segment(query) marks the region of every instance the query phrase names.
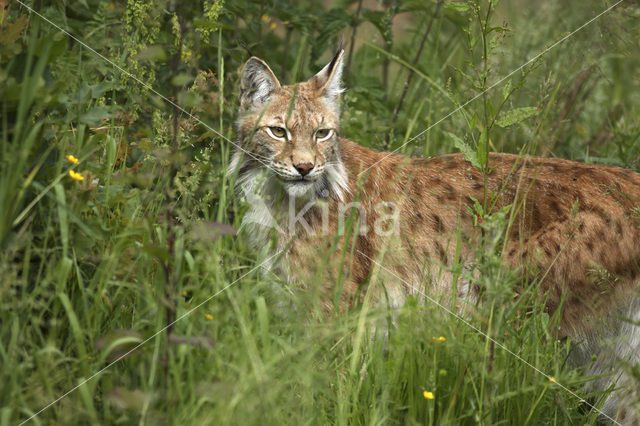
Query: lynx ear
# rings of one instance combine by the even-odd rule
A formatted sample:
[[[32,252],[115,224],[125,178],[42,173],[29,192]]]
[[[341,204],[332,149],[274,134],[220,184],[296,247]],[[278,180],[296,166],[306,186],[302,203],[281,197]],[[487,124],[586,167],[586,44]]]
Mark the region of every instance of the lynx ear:
[[[240,87],[240,110],[247,110],[262,107],[269,101],[273,92],[281,86],[274,74],[264,61],[256,57],[251,57],[244,65],[241,72]]]
[[[320,95],[329,101],[333,103],[337,102],[339,96],[344,90],[342,86],[342,80],[343,58],[344,50],[340,47],[337,53],[328,65],[326,65],[320,72],[310,79],[310,82],[316,85]]]

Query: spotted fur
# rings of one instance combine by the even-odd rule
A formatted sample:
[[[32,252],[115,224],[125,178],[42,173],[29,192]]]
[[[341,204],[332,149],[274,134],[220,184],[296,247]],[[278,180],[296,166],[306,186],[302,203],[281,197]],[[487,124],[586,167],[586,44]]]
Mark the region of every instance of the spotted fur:
[[[257,248],[268,248],[274,231],[277,248],[286,250],[279,267],[290,280],[308,288],[314,281],[323,283],[318,291],[328,307],[332,304],[335,285],[340,282],[340,303],[344,308],[360,300],[365,291],[359,291],[373,274],[384,275],[371,259],[384,265],[394,274],[386,276],[384,289],[372,289],[373,297],[399,307],[407,295],[430,294],[449,295],[456,289],[458,297],[473,299],[477,291],[467,282],[457,282],[450,266],[457,261],[471,271],[479,231],[470,212],[471,198],[482,199],[486,188],[495,198],[495,210],[510,205],[514,214],[505,239],[504,262],[525,277],[538,282],[549,313],[558,316],[557,337],[570,337],[576,344],[574,360],[598,375],[616,368],[615,373],[591,384],[591,390],[603,390],[613,383],[621,388],[610,395],[603,408],[606,414],[624,424],[638,424],[638,381],[617,362],[636,363],[640,362],[640,230],[640,174],[616,167],[590,165],[566,160],[491,153],[489,160],[490,173],[485,177],[459,154],[428,158],[413,158],[373,151],[339,136],[339,103],[342,51],[334,59],[308,82],[282,87],[264,61],[251,57],[242,73],[237,136],[242,149],[235,152],[229,172],[238,176],[239,195],[249,200],[250,208],[243,223]],[[355,238],[340,234],[346,206],[362,218],[361,231]],[[288,141],[273,140],[264,129],[270,125],[288,129]],[[333,129],[333,137],[323,142],[315,142],[312,135],[320,128]],[[302,181],[295,165],[301,162],[313,163],[313,170]],[[390,205],[397,206],[397,229],[379,231],[391,222]],[[300,221],[289,223],[292,212]]]

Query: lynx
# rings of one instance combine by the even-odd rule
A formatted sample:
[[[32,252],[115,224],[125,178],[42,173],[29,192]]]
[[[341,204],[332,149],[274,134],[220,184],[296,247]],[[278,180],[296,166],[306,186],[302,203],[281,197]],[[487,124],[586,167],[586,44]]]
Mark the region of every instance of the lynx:
[[[593,374],[609,373],[619,360],[640,363],[640,174],[617,167],[590,165],[568,160],[490,153],[486,176],[459,154],[420,159],[370,150],[340,136],[340,102],[343,55],[342,50],[309,81],[282,86],[265,62],[256,57],[249,58],[240,73],[239,117],[237,123],[238,144],[228,172],[237,176],[237,190],[251,205],[242,223],[257,248],[266,248],[275,240],[274,251],[284,252],[276,266],[291,281],[317,292],[328,307],[336,300],[330,296],[337,282],[341,283],[339,303],[344,308],[357,301],[374,270],[386,271],[385,289],[373,291],[376,300],[398,308],[408,295],[445,294],[471,300],[477,297],[478,289],[459,281],[448,266],[455,262],[471,269],[480,232],[471,204],[489,192],[495,201],[494,211],[510,205],[513,213],[502,254],[505,265],[538,282],[540,295],[545,297],[547,311],[560,320],[554,332],[577,343],[572,358]],[[631,374],[616,368],[615,373],[591,384],[593,390],[616,386],[601,409],[606,416],[624,424],[639,424],[639,383]],[[358,218],[355,237],[344,231],[345,216]],[[311,288],[310,276],[322,276],[322,288]],[[326,262],[325,252],[333,253]]]

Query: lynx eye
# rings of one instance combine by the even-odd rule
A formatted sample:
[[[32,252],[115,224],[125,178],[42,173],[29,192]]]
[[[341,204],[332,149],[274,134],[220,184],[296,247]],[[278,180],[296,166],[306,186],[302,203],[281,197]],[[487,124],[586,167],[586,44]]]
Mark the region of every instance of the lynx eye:
[[[274,126],[270,126],[272,127],[266,127],[266,130],[269,135],[270,136],[275,139],[280,140],[285,140],[287,133],[285,128]]]
[[[315,134],[315,137],[316,141],[320,142],[324,141],[328,139],[333,135],[333,131],[330,129],[318,129]]]

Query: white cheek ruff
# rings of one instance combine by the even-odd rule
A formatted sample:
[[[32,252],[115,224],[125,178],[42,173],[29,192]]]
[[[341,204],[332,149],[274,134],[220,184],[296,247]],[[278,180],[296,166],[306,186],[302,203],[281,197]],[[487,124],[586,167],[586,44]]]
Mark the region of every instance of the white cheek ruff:
[[[271,127],[265,127],[265,129],[267,133],[270,137],[279,141],[284,141],[287,139],[284,137],[278,137],[273,134],[270,128]],[[289,132],[286,128],[286,132],[288,136]]]
[[[334,132],[332,129],[331,130],[330,128],[328,133],[325,137],[321,138],[317,138],[316,136],[316,141],[318,142],[322,142],[327,140],[333,136]]]
[[[345,168],[342,162],[338,161],[337,163],[326,166],[325,175],[327,180],[329,192],[330,190],[338,200],[343,201],[346,193],[350,193],[348,182],[348,176]]]

